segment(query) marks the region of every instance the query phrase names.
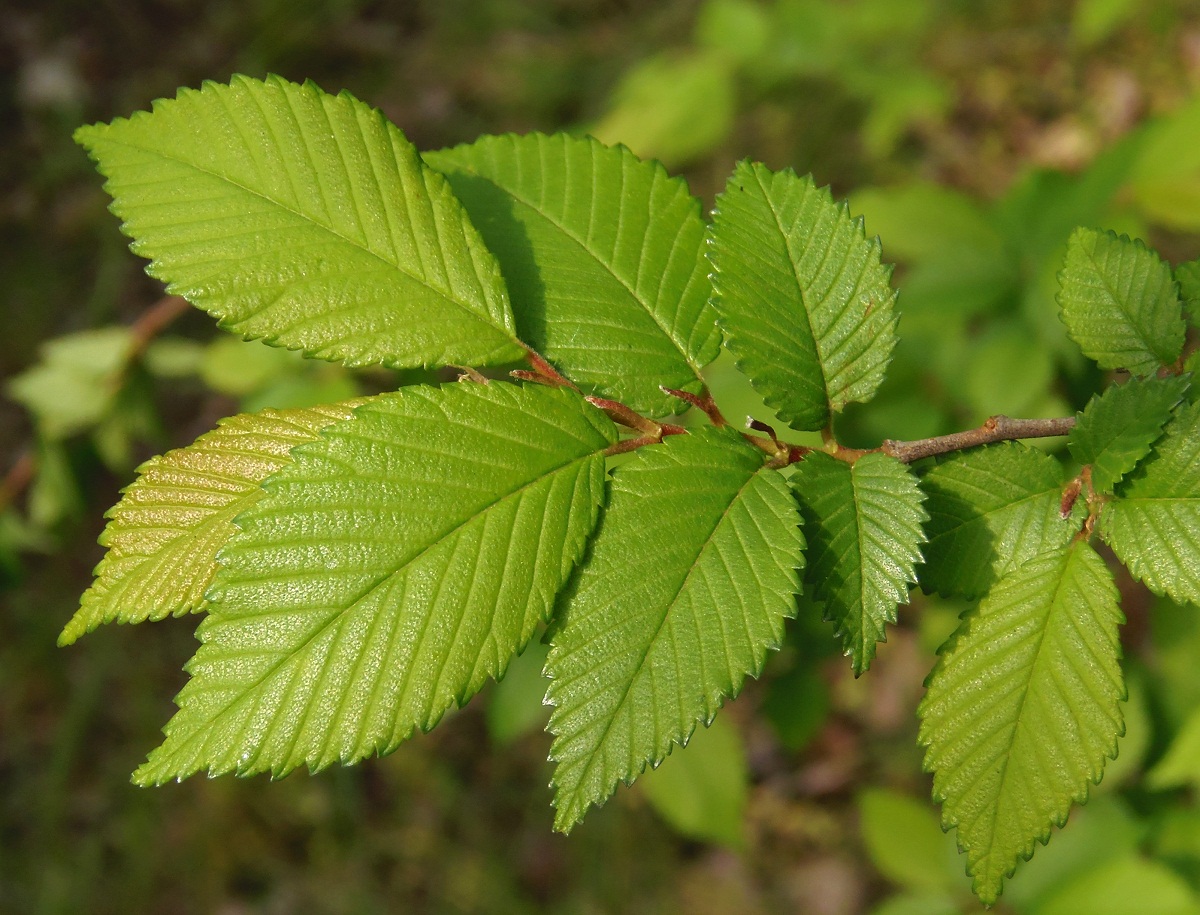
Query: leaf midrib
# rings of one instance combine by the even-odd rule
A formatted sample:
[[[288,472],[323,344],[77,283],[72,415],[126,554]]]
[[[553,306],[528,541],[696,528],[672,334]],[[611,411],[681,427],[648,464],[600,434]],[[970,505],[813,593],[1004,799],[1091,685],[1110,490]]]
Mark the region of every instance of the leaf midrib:
[[[469,517],[440,534],[431,542],[400,565],[384,574],[365,587],[350,601],[330,614],[304,641],[267,668],[255,681],[243,689],[215,715],[194,726],[193,732],[184,743],[173,751],[171,759],[205,733],[201,728],[220,720],[256,691],[282,667],[308,648],[313,642],[378,588],[431,550],[462,530],[482,515],[509,499],[521,494],[533,486],[577,463],[589,460],[602,453],[602,447],[587,454],[577,457],[546,472],[498,498],[478,510]],[[210,618],[220,618],[220,601],[211,602],[212,609]]]
[[[331,236],[367,254],[388,268],[397,271],[431,291],[444,301],[467,313],[471,319],[496,330],[517,346],[522,345],[509,328],[495,323],[495,316],[489,311],[486,292],[482,311],[477,310],[466,302],[454,298],[434,286],[426,279],[399,264],[392,261],[358,241],[345,235],[311,216],[265,193],[249,187],[224,174],[212,170],[160,149],[149,148],[123,139],[105,136],[99,141],[125,147],[175,163],[222,182],[274,206],[327,233]]]
[[[702,546],[667,604],[653,636],[648,640],[634,671],[628,680],[613,713],[609,717],[599,738],[595,744],[596,750],[589,754],[582,773],[576,781],[576,788],[572,792],[573,798],[582,784],[594,770],[601,747],[605,744],[608,735],[620,712],[625,705],[634,684],[639,678],[648,657],[680,597],[713,542],[716,531],[728,517],[733,507],[764,468],[760,467],[754,470],[731,498],[705,538]]]
[[[1167,361],[1162,357],[1157,348],[1147,337],[1146,333],[1136,320],[1133,314],[1099,263],[1096,255],[1095,244],[1088,253],[1089,259],[1104,288],[1132,330],[1137,341],[1157,361],[1162,364]],[[1113,240],[1107,236],[1101,234],[1096,239]],[[1123,256],[1119,256],[1123,266],[1125,260]],[[1101,337],[1105,336],[1102,332]]]
[[[821,388],[825,396],[824,409],[827,415],[832,408],[830,403],[829,380],[825,370],[824,359],[809,305],[809,296],[799,274],[797,260],[792,255],[789,241],[789,234],[780,220],[778,211],[767,188],[763,183],[762,178],[758,169],[752,169],[752,174],[762,193],[773,221],[782,238],[792,276],[800,293],[804,316],[814,348],[817,366],[821,381]],[[803,190],[803,197],[807,197],[811,189],[811,183],[805,183]]]
[[[693,361],[686,348],[686,341],[682,341],[659,317],[650,306],[624,278],[619,275],[613,267],[587,246],[577,233],[542,210],[534,203],[522,196],[515,190],[476,170],[473,166],[456,162],[455,168],[487,182],[551,226],[560,231],[582,250],[623,288],[629,297],[638,304],[671,343],[700,380],[700,369]]]
[[[996,839],[997,824],[1002,806],[1000,800],[1006,793],[1013,748],[1017,740],[1017,734],[1033,681],[1035,672],[1040,666],[1050,628],[1051,617],[1059,607],[1060,597],[1067,578],[1067,571],[1075,554],[1070,550],[1065,556],[1057,576],[1057,581],[1045,615],[1045,622],[1038,636],[1038,644],[1023,688],[1019,705],[1015,715],[1011,741],[1006,741],[1007,748],[1003,755],[1001,767],[1000,780],[996,794],[997,801],[992,807],[989,825],[987,852],[989,879],[991,872],[990,866]]]

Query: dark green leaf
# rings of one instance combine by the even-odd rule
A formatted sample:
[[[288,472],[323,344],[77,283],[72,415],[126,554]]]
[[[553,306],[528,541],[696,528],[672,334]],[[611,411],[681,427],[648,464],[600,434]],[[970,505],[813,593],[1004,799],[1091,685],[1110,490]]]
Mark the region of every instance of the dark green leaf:
[[[1140,241],[1106,231],[1078,227],[1071,236],[1057,294],[1063,322],[1084,353],[1105,369],[1124,369],[1135,375],[1145,375],[1180,358],[1185,330],[1178,290],[1168,265]]]
[[[1164,378],[1132,379],[1125,384],[1111,386],[1100,395],[1094,396],[1079,417],[1068,442],[1072,455],[1082,464],[1091,465],[1092,485],[1097,492],[1108,493],[1146,455],[1188,387],[1188,380],[1175,375]]]
[[[925,591],[970,598],[980,596],[1001,576],[1030,558],[1046,550],[1065,545],[1079,529],[1081,507],[1066,521],[1059,515],[1064,484],[1062,467],[1055,458],[1018,443],[1004,443],[960,452],[944,458],[921,475],[921,485],[927,496],[925,508],[931,518],[926,527],[925,563],[917,575]]]
[[[1200,604],[1200,403],[1179,407],[1151,454],[1118,489],[1116,498],[1103,509],[1097,529],[1135,578],[1142,581],[1157,594],[1167,594],[1176,600]]]
[[[922,525],[928,517],[922,507],[924,496],[914,476],[903,463],[882,454],[865,454],[853,466],[816,451],[799,464],[791,482],[802,511],[809,548],[807,578],[811,594],[825,603],[826,618],[832,620],[856,675],[868,669],[878,642],[886,640],[885,624],[895,622],[898,603],[907,602],[909,587],[917,581],[913,570],[921,558],[920,545],[924,540]]]

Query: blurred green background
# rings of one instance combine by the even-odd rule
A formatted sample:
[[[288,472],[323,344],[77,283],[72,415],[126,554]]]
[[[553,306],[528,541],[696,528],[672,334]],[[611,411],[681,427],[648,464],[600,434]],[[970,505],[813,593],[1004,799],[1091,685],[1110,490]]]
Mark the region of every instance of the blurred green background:
[[[916,745],[915,706],[936,649],[963,607],[917,597],[864,679],[853,679],[816,607],[807,604],[764,675],[685,751],[590,815],[569,839],[551,832],[539,644],[463,711],[382,761],[279,781],[196,778],[157,790],[133,789],[127,776],[157,739],[193,648],[194,619],[98,631],[67,651],[54,644],[99,558],[102,515],[143,458],[190,441],[229,412],[318,402],[390,388],[419,376],[347,371],[220,335],[205,315],[175,308],[127,249],[96,174],[69,136],[77,124],[129,114],[182,85],[272,72],[351,92],[382,109],[422,149],[472,140],[482,132],[583,130],[662,160],[709,203],[740,157],[811,173],[849,200],[898,266],[902,342],[879,398],[844,417],[844,440],[868,445],[975,425],[992,412],[1047,416],[1079,410],[1103,379],[1068,344],[1055,316],[1054,278],[1069,229],[1087,223],[1142,236],[1175,262],[1200,255],[1200,6],[1192,0],[703,0],[647,4],[624,0],[505,0],[129,2],[0,3],[0,547],[0,913],[654,912],[924,915],[977,911],[952,840],[940,832]],[[1094,800],[1012,880],[995,911],[1035,915],[1200,913],[1200,626],[1196,609],[1154,600],[1126,580],[1127,735]],[[771,416],[723,360],[712,368],[712,385],[727,415]]]

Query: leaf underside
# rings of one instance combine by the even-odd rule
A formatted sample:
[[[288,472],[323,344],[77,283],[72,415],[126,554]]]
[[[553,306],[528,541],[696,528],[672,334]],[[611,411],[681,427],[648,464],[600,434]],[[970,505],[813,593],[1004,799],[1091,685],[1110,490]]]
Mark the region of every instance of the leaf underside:
[[[273,76],[262,82],[237,75],[229,86],[210,82],[126,119],[80,128],[75,136],[97,163],[135,252],[152,260],[147,272],[239,334],[355,366],[381,363],[396,367],[499,364],[523,358],[500,271],[443,178],[423,165],[414,147],[377,111],[345,93],[332,97],[310,83],[301,86]]]
[[[503,670],[548,614],[595,524],[604,489],[604,449],[617,438],[613,425],[572,391],[496,383],[407,388],[360,406],[352,419],[325,429],[321,440],[294,450],[294,462],[264,484],[265,496],[236,520],[241,531],[220,554],[222,567],[210,592],[210,614],[197,630],[202,645],[187,667],[191,679],[178,696],[179,711],[165,728],[166,740],[133,776],[139,784],[159,783],[199,771],[283,774],[302,764],[314,769],[391,751],[417,728],[426,730]]]
[[[444,172],[500,264],[512,296],[521,337],[588,391],[619,400],[637,410],[655,415],[676,411],[682,402],[664,396],[658,386],[699,390],[699,371],[717,355],[720,338],[710,304],[700,205],[680,178],[670,178],[660,164],[640,161],[625,147],[608,147],[591,138],[535,134],[483,137],[472,144],[425,154],[425,161]]]
[[[885,624],[895,622],[898,603],[907,602],[909,589],[916,581],[914,569],[921,558],[922,525],[928,517],[922,507],[924,496],[914,476],[903,463],[882,454],[866,454],[852,466],[822,453],[811,453],[799,464],[791,483],[800,505],[809,546],[806,578],[813,596],[824,602],[826,618],[831,621],[857,676],[868,668],[876,650],[876,642],[886,641]]]
[[[1147,375],[1179,358],[1184,342],[1185,330],[1178,290],[1168,265],[1142,243],[1114,233],[1080,227],[1070,237],[1058,295],[1062,321],[1083,352],[1103,369],[1124,369],[1135,375]]]
[[[1188,379],[1178,376],[1163,378],[1134,378],[1124,384],[1111,386],[1100,395],[1095,396],[1080,415],[1068,441],[1072,455],[1082,464],[1091,465],[1092,486],[1098,492],[1107,493],[1146,456],[1171,414],[1172,409],[1182,398],[1188,387]]]
[[[817,188],[809,177],[799,178],[789,170],[773,173],[764,166],[741,162],[718,198],[713,215],[709,256],[713,266],[714,303],[729,347],[743,372],[781,418],[798,430],[817,430],[849,402],[869,400],[881,382],[895,343],[895,293],[890,285],[891,267],[881,263],[878,239],[866,240],[861,218],[852,219],[845,204],[835,204],[827,188]]]
[[[306,409],[272,410],[230,417],[190,445],[152,459],[139,469],[139,478],[124,490],[121,501],[108,512],[109,522],[98,541],[109,550],[95,570],[96,579],[82,598],[81,606],[59,636],[59,645],[67,645],[106,622],[136,623],[202,611],[206,604],[204,595],[217,570],[216,553],[237,532],[232,519],[261,496],[260,483],[291,460],[289,452],[297,445],[317,439],[323,427],[351,416],[358,400]]]
[[[923,549],[925,564],[918,572],[922,589],[949,597],[975,598],[986,592],[992,583],[1033,556],[1067,544],[1079,529],[1084,509],[1079,504],[1066,521],[1060,515],[1063,481],[1062,465],[1053,457],[1019,443],[1001,443],[952,454],[921,474],[921,485],[927,496],[924,506],[930,517],[926,530],[928,541]]]
[[[661,446],[644,449],[613,473],[610,500],[588,558],[565,596],[551,636],[552,648],[547,664],[553,745],[556,828],[566,831],[614,791],[619,781],[632,782],[647,766],[659,763],[677,745],[685,744],[699,722],[710,722],[724,700],[738,693],[747,675],[758,676],[769,649],[779,646],[785,618],[793,615],[803,548],[796,505],[778,472],[764,467],[762,453],[728,430],[709,429],[667,439]]]
[[[1135,578],[1142,581],[1156,594],[1166,594],[1178,601],[1200,604],[1200,403],[1178,408],[1151,454],[1117,489],[1117,498],[1104,507],[1098,526],[1100,534]]]
[[[1019,860],[1030,858],[1038,841],[1047,841],[1052,825],[1062,826],[1073,803],[1086,800],[1090,784],[1100,781],[1106,759],[1116,755],[1116,743],[1124,728],[1120,705],[1125,693],[1119,658],[1118,626],[1123,621],[1112,576],[1104,562],[1086,542],[1080,541],[1037,557],[1008,573],[964,620],[939,657],[920,708],[920,742],[927,747],[924,767],[934,773],[934,798],[943,804],[943,828],[956,827],[959,845],[966,853],[974,891],[985,904],[992,904]]]

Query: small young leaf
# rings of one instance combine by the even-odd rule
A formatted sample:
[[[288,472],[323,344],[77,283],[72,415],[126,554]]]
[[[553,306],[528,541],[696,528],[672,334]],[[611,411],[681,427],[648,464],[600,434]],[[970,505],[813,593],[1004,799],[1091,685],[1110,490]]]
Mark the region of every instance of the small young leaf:
[[[547,701],[554,706],[549,727],[554,739],[556,828],[568,832],[592,804],[604,801],[622,780],[630,784],[649,764],[656,765],[678,744],[685,744],[699,722],[710,722],[725,698],[737,695],[747,674],[757,676],[769,650],[780,644],[784,619],[794,614],[803,544],[796,505],[779,473],[764,466],[763,454],[727,429],[707,429],[643,450],[613,473],[610,502],[588,560],[572,583],[552,632]]]
[[[1146,455],[1188,387],[1188,380],[1179,376],[1164,378],[1135,378],[1124,384],[1111,386],[1100,395],[1094,396],[1079,417],[1068,442],[1072,455],[1081,463],[1091,465],[1092,485],[1097,492],[1108,493]]]
[[[856,676],[868,669],[878,642],[886,640],[885,625],[896,621],[897,604],[907,601],[909,587],[917,581],[914,568],[921,559],[920,544],[924,542],[922,524],[929,518],[921,506],[925,497],[907,466],[885,454],[865,454],[853,466],[816,451],[799,464],[791,483],[800,505],[809,546],[806,578],[813,596],[825,603],[826,618],[833,621]]]
[[[817,188],[809,177],[799,178],[789,170],[774,174],[764,166],[741,162],[717,199],[711,232],[710,258],[714,269],[714,304],[738,365],[780,417],[798,431],[818,429],[849,402],[869,400],[882,380],[895,343],[894,292],[890,285],[890,267],[881,263],[879,240],[866,240],[861,219],[852,219],[845,204],[834,204],[827,188]]]
[[[925,565],[917,572],[922,589],[951,597],[975,598],[986,591],[995,580],[1039,553],[1065,545],[1079,529],[1078,518],[1063,520],[1060,515],[1063,480],[1062,466],[1055,458],[1019,443],[1005,443],[978,448],[945,457],[921,475],[921,485],[927,496],[925,507],[930,517],[926,530]]]
[[[671,753],[653,772],[644,773],[637,784],[651,805],[679,834],[692,839],[719,843],[735,848],[743,847],[745,839],[744,813],[749,790],[746,751],[741,735],[726,716],[713,720],[709,726],[696,729],[689,740],[688,752]]]
[[[96,580],[82,598],[81,606],[59,636],[59,645],[69,644],[106,622],[134,623],[203,611],[206,605],[204,595],[217,569],[216,554],[237,531],[231,520],[261,496],[260,483],[291,460],[290,451],[297,445],[317,439],[322,428],[352,415],[355,401],[313,408],[238,415],[227,419],[190,445],[151,459],[139,469],[139,478],[124,490],[121,501],[108,512],[109,522],[98,541],[109,550],[96,568]]]
[[[1005,876],[1011,875],[1019,859],[1029,859],[1037,841],[1046,842],[1052,825],[1063,825],[1072,803],[1086,800],[1090,784],[1100,781],[1106,759],[1114,756],[1123,725],[1120,704],[1125,693],[1119,660],[1118,626],[1123,620],[1110,571],[1088,543],[1079,541],[1033,558],[1001,579],[976,609],[968,613],[938,659],[920,707],[920,742],[926,747],[925,768],[934,773],[934,797],[943,803],[943,827],[957,827],[959,845],[966,853],[974,891],[985,904],[994,904]]]
[[[1178,359],[1183,347],[1185,330],[1178,290],[1169,266],[1139,240],[1083,227],[1076,229],[1070,237],[1058,294],[1062,320],[1082,351],[1105,369],[1125,369],[1135,375],[1145,375]]]
[[[1182,300],[1193,326],[1200,326],[1200,258],[1178,265],[1175,269],[1175,277],[1179,285]]]
[[[311,83],[300,86],[274,76],[263,82],[236,75],[229,86],[208,82],[199,90],[182,90],[175,99],[156,101],[153,111],[79,129],[75,136],[97,163],[135,252],[152,260],[147,271],[238,334],[352,365],[384,364],[396,367],[499,364],[523,358],[499,269],[442,177],[423,166],[412,144],[378,112],[347,94],[327,95]]]
[[[1163,790],[1184,785],[1200,785],[1200,709],[1196,709],[1185,720],[1173,738],[1167,751],[1154,767],[1146,774],[1146,786],[1154,790]]]
[[[484,137],[470,145],[424,154],[427,162],[444,172],[500,263],[511,293],[522,338],[589,390],[622,401],[638,411],[660,415],[678,410],[680,402],[661,393],[659,385],[699,391],[699,372],[719,351],[719,335],[708,299],[710,289],[703,252],[704,227],[698,202],[681,179],[669,178],[659,163],[642,162],[623,147],[607,147],[592,139],[534,134]]]
[[[416,729],[429,730],[448,709],[476,693],[490,676],[498,676],[545,618],[595,524],[604,490],[604,450],[617,438],[613,425],[571,390],[492,383],[409,388],[370,400],[349,420],[325,429],[321,439],[293,451],[293,462],[264,484],[265,495],[236,520],[241,530],[220,554],[221,568],[210,592],[210,614],[197,630],[202,645],[186,668],[192,677],[177,699],[180,710],[165,728],[166,740],[133,776],[139,784],[159,783],[199,771],[282,774],[304,763],[313,769],[391,751]]]
[[[1099,521],[1098,531],[1135,578],[1142,581],[1157,594],[1166,594],[1178,601],[1200,604],[1200,403],[1179,407],[1151,454],[1117,490],[1117,497],[1104,508]]]
[[[14,400],[26,407],[37,419],[40,432],[47,438],[58,440],[94,428],[114,407],[120,388],[122,371],[129,359],[133,344],[133,335],[127,327],[105,327],[66,335],[50,340],[41,348],[41,361],[5,383],[5,391]]]
[[[953,840],[943,831],[928,803],[895,791],[869,787],[858,796],[860,831],[871,861],[879,872],[892,882],[915,891],[940,891],[953,892],[960,889],[964,880],[959,866]]]

